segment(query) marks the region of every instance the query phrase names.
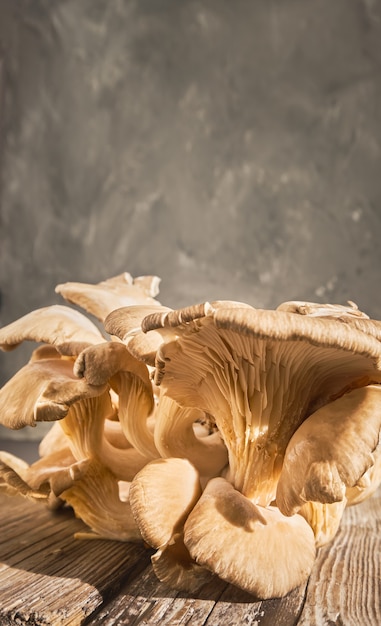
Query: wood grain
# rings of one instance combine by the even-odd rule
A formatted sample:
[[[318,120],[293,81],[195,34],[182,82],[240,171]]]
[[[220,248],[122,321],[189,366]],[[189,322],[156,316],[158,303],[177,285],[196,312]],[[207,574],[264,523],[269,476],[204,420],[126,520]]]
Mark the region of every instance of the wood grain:
[[[42,505],[19,498],[8,498],[1,495],[0,578],[0,625],[16,624],[66,626],[77,626],[112,594],[116,593],[125,578],[133,570],[135,575],[147,564],[149,557],[143,546],[104,540],[85,541],[74,539],[73,534],[84,529],[84,525],[69,512],[50,512]]]
[[[163,626],[232,626],[244,624],[248,626],[379,626],[381,619],[381,489],[374,497],[361,504],[346,510],[340,529],[333,543],[320,550],[307,587],[294,590],[284,598],[261,602],[215,577],[196,597],[176,591],[157,581],[150,565],[150,553],[143,546],[102,540],[86,541],[74,539],[73,534],[84,529],[83,524],[74,518],[70,511],[50,512],[42,505],[19,498],[0,497],[0,624],[6,626],[13,624],[36,626],[98,626],[152,626],[159,623]]]
[[[340,626],[379,626],[381,622],[381,489],[374,496],[361,504],[348,508],[345,512],[341,525],[333,543],[320,550],[316,563],[309,581],[305,605],[298,626],[330,626],[334,624]]]
[[[204,587],[196,597],[177,592],[156,580],[151,568],[147,568],[139,577],[124,587],[119,594],[92,619],[86,624],[95,626],[100,623],[105,626],[114,626],[118,625],[133,626],[139,625],[182,626],[190,624],[194,626],[229,625],[229,626],[242,624],[254,626],[295,626],[303,604],[305,587],[293,591],[285,598],[266,601],[257,601],[250,595],[225,583],[216,577],[211,583]]]

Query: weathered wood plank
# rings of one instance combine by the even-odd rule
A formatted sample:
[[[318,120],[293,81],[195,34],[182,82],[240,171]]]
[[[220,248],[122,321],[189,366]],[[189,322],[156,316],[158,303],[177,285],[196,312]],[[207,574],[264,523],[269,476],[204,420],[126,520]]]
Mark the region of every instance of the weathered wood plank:
[[[262,602],[216,578],[196,596],[176,592],[157,580],[149,564],[149,552],[143,546],[99,540],[93,541],[74,540],[73,533],[84,529],[83,524],[68,512],[52,513],[43,506],[23,499],[0,496],[0,624],[6,626],[13,624],[64,626],[89,626],[152,625],[234,626],[239,624],[269,626],[356,626],[360,624],[379,626],[381,621],[381,489],[373,498],[346,511],[335,542],[320,551],[308,585],[305,604],[305,588],[296,589],[284,598]]]
[[[84,525],[69,512],[52,513],[42,505],[19,498],[9,498],[4,495],[0,497],[0,625],[16,624],[64,626],[78,626],[112,594],[116,593],[125,578],[132,572],[136,575],[149,562],[149,555],[143,546],[102,540],[89,541],[75,540],[72,534],[84,530]]]
[[[361,625],[377,626],[381,625],[381,489],[370,499],[346,510],[340,527],[333,544],[320,550],[316,563],[309,581],[305,605],[298,626],[357,626]]]
[[[177,592],[158,581],[149,566],[140,576],[123,587],[116,598],[112,600],[87,622],[87,626],[96,626],[100,623],[104,626],[134,626],[138,624],[142,626],[184,626],[188,624],[195,626],[229,626],[243,624],[251,626],[293,626],[297,623],[303,604],[305,587],[293,591],[285,598],[266,601],[257,601],[250,595],[224,582],[216,577],[195,596]]]

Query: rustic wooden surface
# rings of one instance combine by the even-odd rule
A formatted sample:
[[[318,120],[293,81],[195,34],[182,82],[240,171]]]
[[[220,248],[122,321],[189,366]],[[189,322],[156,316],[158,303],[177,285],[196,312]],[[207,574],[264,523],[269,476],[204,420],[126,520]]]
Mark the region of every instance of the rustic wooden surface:
[[[362,504],[347,510],[335,541],[320,551],[307,588],[296,589],[285,598],[258,602],[251,596],[217,579],[195,596],[177,592],[158,582],[150,566],[150,553],[142,546],[101,540],[87,541],[73,539],[73,533],[83,529],[83,524],[68,512],[50,512],[42,504],[0,495],[0,624],[67,626],[84,625],[88,626],[157,625],[231,626],[243,624],[254,626],[380,626],[381,619],[381,489],[374,497]]]

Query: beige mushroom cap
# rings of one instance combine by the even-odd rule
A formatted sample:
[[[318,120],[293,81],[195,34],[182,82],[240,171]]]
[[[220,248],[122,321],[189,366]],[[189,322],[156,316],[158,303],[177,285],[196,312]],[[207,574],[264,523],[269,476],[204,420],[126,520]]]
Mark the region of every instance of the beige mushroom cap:
[[[71,356],[79,354],[86,347],[104,340],[103,336],[95,325],[82,314],[68,307],[59,305],[51,305],[31,312],[19,319],[0,329],[0,348],[6,352],[13,349],[26,340],[45,343],[54,346],[61,354]]]
[[[153,435],[149,427],[147,419],[153,411],[154,403],[153,392],[148,370],[145,364],[134,358],[129,352],[124,344],[116,342],[107,342],[88,347],[78,356],[74,368],[74,372],[88,382],[94,384],[100,384],[109,383],[119,396],[119,420],[125,437],[136,449],[142,455],[148,458],[155,458],[159,455],[155,446]]]
[[[18,429],[28,426],[35,426],[37,421],[51,421],[62,419],[68,413],[70,406],[82,399],[96,396],[104,392],[106,385],[95,386],[88,384],[86,380],[76,378],[73,372],[73,361],[54,358],[32,361],[18,371],[0,390],[0,423],[11,429]]]
[[[257,506],[236,490],[224,478],[214,478],[208,483],[203,494],[185,522],[184,541],[191,555],[198,563],[214,572],[223,579],[262,599],[283,596],[295,587],[306,581],[311,571],[315,557],[315,542],[313,533],[307,522],[299,515],[289,518],[284,517],[275,507],[264,508]]]
[[[276,502],[281,511],[287,515],[295,514],[305,502],[312,501],[324,503],[338,502],[345,498],[347,487],[354,487],[362,476],[374,463],[373,453],[378,446],[381,430],[381,385],[370,385],[349,392],[332,402],[325,405],[306,419],[291,438],[286,450],[283,466],[277,488]]]
[[[101,321],[104,321],[108,314],[112,311],[121,307],[125,307],[138,304],[160,304],[155,300],[155,296],[159,293],[159,287],[160,279],[156,276],[141,276],[134,279],[127,271],[117,276],[108,279],[97,284],[91,284],[72,282],[61,284],[56,287],[56,292],[63,296],[68,301],[81,307]]]
[[[155,362],[156,353],[163,342],[162,334],[154,332],[149,333],[149,335],[143,334],[141,326],[142,322],[145,317],[152,314],[159,315],[169,312],[171,309],[162,306],[154,305],[135,305],[137,306],[122,307],[112,311],[107,317],[104,322],[105,330],[111,335],[119,338],[123,343],[127,345],[130,352],[137,358],[148,364],[153,366]]]
[[[188,460],[176,458],[154,460],[143,468],[132,481],[130,489],[130,503],[133,514],[143,538],[149,545],[157,550],[151,559],[154,571],[160,581],[165,582],[175,588],[195,592],[210,578],[210,574],[198,565],[193,562],[184,544],[183,537],[183,528],[185,520],[201,494],[201,488],[198,473]]]
[[[189,513],[201,495],[201,489],[198,472],[188,460],[177,458],[153,460],[139,472],[131,483],[130,492],[130,501],[133,513],[138,524],[144,540],[151,546],[157,549],[168,545],[173,537],[180,531]]]

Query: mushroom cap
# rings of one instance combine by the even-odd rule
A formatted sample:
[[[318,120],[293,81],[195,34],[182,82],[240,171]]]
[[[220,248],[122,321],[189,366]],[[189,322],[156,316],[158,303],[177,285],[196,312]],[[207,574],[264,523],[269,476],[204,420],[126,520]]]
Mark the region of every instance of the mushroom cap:
[[[158,549],[156,553],[151,557],[152,566],[155,574],[160,581],[165,583],[172,588],[194,594],[198,591],[206,584],[210,583],[213,577],[212,573],[192,560],[188,551],[184,544],[183,533],[178,533],[171,539],[171,544],[162,549]]]
[[[48,496],[48,490],[46,489],[35,488],[28,483],[27,474],[29,466],[26,462],[12,454],[4,451],[0,451],[0,491],[11,496],[16,495],[20,495],[34,499],[46,499]]]
[[[358,307],[353,301],[348,301],[348,305],[330,304],[324,304],[301,301],[288,301],[280,304],[277,308],[278,311],[285,311],[305,315],[317,317],[330,317],[343,319],[344,317],[369,319],[368,315],[358,309]]]
[[[142,322],[145,317],[152,314],[160,315],[172,311],[169,308],[157,305],[136,305],[134,306],[122,307],[112,311],[107,317],[104,322],[105,330],[111,335],[119,338],[123,343],[127,345],[130,352],[137,358],[150,365],[154,365],[156,353],[163,341],[162,335],[158,333],[152,332],[148,335],[143,333],[141,327]]]
[[[103,336],[95,325],[82,314],[68,307],[59,305],[52,305],[31,312],[8,325],[0,329],[0,348],[5,351],[12,350],[25,340],[45,343],[55,347],[60,354],[72,356],[80,353],[86,346],[104,341]]]
[[[220,302],[217,307],[208,303],[174,311],[146,316],[141,327],[146,333],[163,331],[164,343],[157,352],[155,382],[161,385],[162,391],[183,406],[198,408],[212,415],[229,453],[230,479],[236,488],[261,505],[267,506],[274,497],[285,450],[290,438],[304,420],[321,406],[353,387],[366,385],[374,381],[381,381],[381,344],[376,338],[335,319],[304,316],[282,311],[266,311]]]
[[[0,389],[0,423],[11,429],[19,429],[25,426],[35,426],[37,421],[53,421],[61,419],[67,415],[70,406],[82,399],[96,396],[104,392],[106,385],[95,386],[88,384],[86,380],[76,378],[73,372],[73,362],[70,360],[53,358],[33,361],[22,368]]]
[[[150,546],[157,549],[166,547],[175,535],[181,532],[184,523],[189,513],[201,495],[201,489],[198,472],[188,460],[179,458],[169,458],[167,459],[157,459],[150,462],[136,475],[131,484],[130,491],[130,502],[133,513],[143,538]]]
[[[104,321],[108,314],[115,309],[122,307],[138,304],[159,304],[154,298],[159,292],[159,287],[160,279],[156,276],[141,276],[134,279],[127,271],[117,276],[108,279],[97,284],[93,284],[70,282],[58,285],[55,290],[67,300],[81,307],[101,321]]]
[[[218,477],[209,481],[200,499],[190,514],[185,524],[184,533],[184,542],[191,555],[198,563],[214,572],[224,580],[237,586],[261,599],[283,596],[295,587],[305,582],[311,571],[315,557],[315,542],[312,530],[306,521],[299,515],[289,518],[284,517],[275,507],[266,508],[255,505],[223,478]]]
[[[373,453],[379,442],[381,430],[381,385],[370,385],[349,392],[332,402],[325,405],[307,418],[291,438],[286,450],[283,466],[277,488],[276,502],[281,511],[287,515],[295,514],[303,504],[309,501],[325,503],[339,502],[345,498],[347,487],[353,487],[363,475],[374,463]]]
[[[81,518],[92,530],[96,537],[125,541],[141,541],[141,536],[131,511],[130,504],[120,499],[118,482],[113,473],[101,463],[94,459],[89,462],[86,472],[73,483],[71,487],[61,493],[60,497],[72,506],[77,517]]]
[[[142,536],[149,545],[157,550],[151,558],[154,571],[160,581],[165,582],[175,588],[194,593],[210,579],[210,573],[195,563],[191,558],[183,540],[183,528],[185,520],[201,494],[201,489],[198,472],[188,460],[179,458],[156,459],[144,467],[133,480],[130,487],[130,503],[132,511]]]

